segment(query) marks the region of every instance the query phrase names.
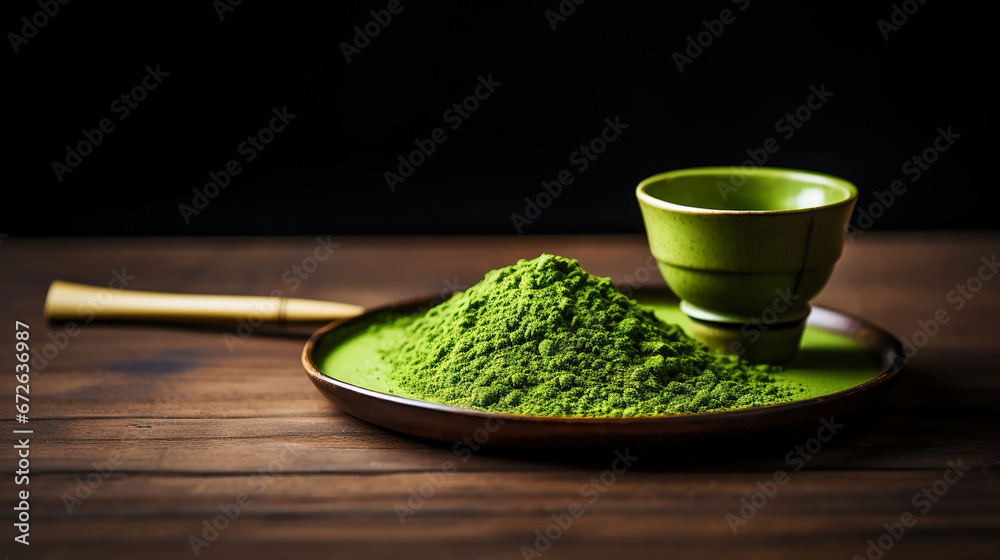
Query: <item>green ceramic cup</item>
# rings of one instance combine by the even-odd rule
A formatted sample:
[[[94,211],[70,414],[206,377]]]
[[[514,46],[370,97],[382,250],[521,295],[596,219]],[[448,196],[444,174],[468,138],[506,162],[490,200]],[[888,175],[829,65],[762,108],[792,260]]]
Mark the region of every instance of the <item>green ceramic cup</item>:
[[[819,173],[779,168],[709,167],[676,170],[652,176],[639,184],[636,191],[651,249],[667,285],[682,301],[681,307],[695,322],[695,335],[711,346],[743,355],[752,362],[782,363],[795,357],[811,300],[822,290],[841,254],[848,222],[857,198],[857,188],[846,180]]]

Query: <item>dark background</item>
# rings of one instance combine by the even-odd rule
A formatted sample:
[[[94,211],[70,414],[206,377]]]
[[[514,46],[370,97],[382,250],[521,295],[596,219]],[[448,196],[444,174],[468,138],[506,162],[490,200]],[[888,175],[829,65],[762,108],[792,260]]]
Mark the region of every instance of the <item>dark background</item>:
[[[552,29],[544,11],[559,9],[560,2],[402,2],[403,9],[348,64],[340,48],[388,2],[375,0],[320,7],[312,4],[242,2],[220,20],[213,3],[68,3],[14,54],[9,35],[3,56],[6,103],[5,202],[0,208],[0,230],[8,234],[186,235],[221,234],[515,234],[511,216],[563,169],[573,169],[569,154],[601,133],[604,118],[618,116],[629,128],[540,215],[523,233],[623,233],[643,231],[633,187],[644,177],[679,167],[740,164],[770,136],[781,145],[765,164],[825,172],[856,182],[860,190],[859,209],[869,208],[895,178],[908,187],[869,227],[873,229],[995,228],[994,179],[986,170],[997,154],[995,95],[988,93],[995,69],[991,14],[953,2],[895,2],[916,12],[885,41],[876,21],[892,17],[893,2],[867,2],[864,7],[825,3],[750,1],[745,11],[729,0],[656,6],[589,0]],[[178,209],[238,152],[237,145],[269,122],[272,108],[287,107],[296,119],[187,224]],[[393,193],[382,176],[436,127],[445,127],[448,139]],[[104,118],[111,118],[116,127],[75,170],[58,181],[51,165]],[[726,8],[737,18],[680,73],[671,57]],[[442,121],[444,110],[474,92],[478,77],[491,75],[502,85],[455,131]],[[903,163],[933,144],[939,126],[962,135],[916,182],[903,173]],[[789,140],[774,130],[776,122],[805,102],[813,85],[834,93]],[[148,64],[170,74],[122,121],[110,108],[116,98],[140,84]],[[23,20],[42,10],[37,2],[4,2],[3,32],[22,33]]]

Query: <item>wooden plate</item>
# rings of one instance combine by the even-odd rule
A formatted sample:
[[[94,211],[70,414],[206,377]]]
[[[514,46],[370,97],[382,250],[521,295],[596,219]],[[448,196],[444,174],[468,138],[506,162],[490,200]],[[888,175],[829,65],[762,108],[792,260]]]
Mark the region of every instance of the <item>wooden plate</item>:
[[[787,366],[787,382],[805,382],[801,400],[780,404],[720,412],[623,418],[546,417],[485,412],[422,401],[392,394],[392,388],[372,373],[376,368],[356,366],[359,353],[371,365],[378,357],[369,349],[373,335],[368,327],[392,315],[414,313],[429,306],[429,299],[384,307],[347,320],[330,323],[314,333],[303,348],[302,361],[309,378],[331,402],[353,416],[379,426],[418,437],[458,446],[501,448],[575,448],[594,447],[617,448],[632,445],[668,447],[721,440],[746,441],[751,438],[816,431],[822,420],[835,417],[837,422],[853,414],[871,409],[883,399],[900,373],[904,361],[901,343],[887,332],[860,319],[827,308],[813,307],[798,359]],[[677,300],[665,292],[636,292],[636,300],[653,307],[660,317],[687,328],[687,318],[677,309]],[[352,353],[354,358],[337,358]]]

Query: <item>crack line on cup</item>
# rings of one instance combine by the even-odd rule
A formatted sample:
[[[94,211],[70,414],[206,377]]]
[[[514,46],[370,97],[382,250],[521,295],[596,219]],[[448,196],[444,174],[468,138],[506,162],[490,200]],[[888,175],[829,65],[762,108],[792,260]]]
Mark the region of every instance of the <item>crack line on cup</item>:
[[[796,276],[791,295],[798,296],[799,288],[806,269],[810,242],[815,220],[815,214],[810,214],[809,224],[808,225],[806,234],[801,266]]]

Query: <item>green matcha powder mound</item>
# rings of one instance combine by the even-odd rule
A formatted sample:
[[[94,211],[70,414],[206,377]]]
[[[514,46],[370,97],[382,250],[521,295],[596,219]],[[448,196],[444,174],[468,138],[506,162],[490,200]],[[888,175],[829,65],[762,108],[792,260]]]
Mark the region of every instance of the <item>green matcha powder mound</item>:
[[[685,334],[680,327],[666,323],[612,286],[610,279],[590,275],[574,260],[543,253],[540,257],[487,273],[481,282],[417,316],[398,319],[408,335],[395,347],[382,350],[394,381],[416,399],[486,411],[549,416],[640,416],[715,411],[789,401],[792,391],[775,383],[771,373],[780,370],[770,366],[752,366],[732,355],[715,352]]]

